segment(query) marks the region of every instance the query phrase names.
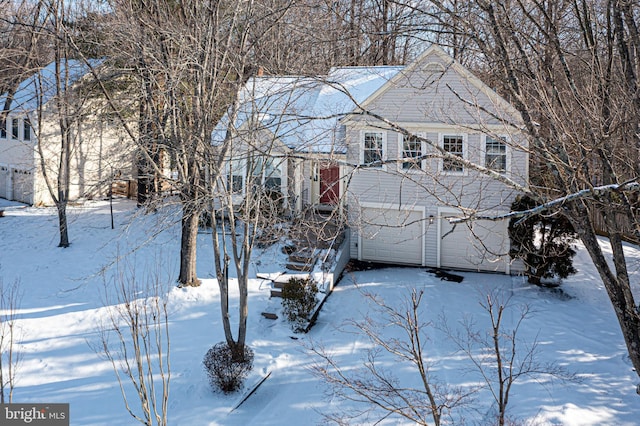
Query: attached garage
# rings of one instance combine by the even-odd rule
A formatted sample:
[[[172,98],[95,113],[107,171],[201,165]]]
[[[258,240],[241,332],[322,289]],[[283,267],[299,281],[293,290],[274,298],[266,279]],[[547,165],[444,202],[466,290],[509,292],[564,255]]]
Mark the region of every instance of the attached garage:
[[[453,225],[448,221],[453,215],[442,214],[440,220],[439,233],[439,251],[440,267],[446,268],[482,271],[508,272],[505,256],[499,256],[507,253],[509,245],[507,238],[507,221],[477,221],[460,223]]]
[[[415,265],[423,265],[424,239],[424,212],[420,210],[405,210],[390,208],[363,207],[361,211],[361,224],[359,243],[359,259],[366,261]]]
[[[33,174],[31,171],[16,169],[12,169],[12,190],[13,194],[12,199],[16,201],[28,204],[33,204]]]

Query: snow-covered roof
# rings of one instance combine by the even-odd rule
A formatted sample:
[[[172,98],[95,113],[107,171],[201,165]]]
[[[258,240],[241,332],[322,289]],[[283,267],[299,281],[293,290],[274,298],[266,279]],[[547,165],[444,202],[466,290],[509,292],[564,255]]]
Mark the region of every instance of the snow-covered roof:
[[[11,107],[12,111],[24,113],[28,113],[36,110],[39,102],[37,94],[41,94],[41,101],[43,105],[53,98],[56,92],[55,65],[55,61],[42,68],[21,82],[15,94]],[[83,76],[89,72],[89,68],[83,61],[75,60],[68,60],[68,85],[71,86]],[[8,93],[3,93],[0,97],[0,105],[4,105]],[[64,62],[61,65],[61,75],[65,76],[66,70]],[[96,60],[89,61],[94,66],[98,65],[100,61]]]
[[[396,66],[376,66],[374,67],[343,67],[331,69],[327,76],[319,77],[290,76],[282,77],[255,77],[250,79],[239,93],[240,106],[235,124],[236,129],[241,128],[253,120],[254,125],[250,128],[267,130],[288,147],[298,152],[331,153],[343,153],[347,151],[343,139],[338,133],[338,120],[350,112],[404,68]],[[224,139],[230,116],[225,115],[216,127],[212,135],[212,144],[221,144]]]

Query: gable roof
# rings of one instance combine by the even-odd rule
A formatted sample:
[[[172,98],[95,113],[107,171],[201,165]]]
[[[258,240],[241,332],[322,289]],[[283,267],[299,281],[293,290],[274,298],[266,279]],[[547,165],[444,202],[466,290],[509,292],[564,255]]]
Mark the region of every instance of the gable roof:
[[[40,101],[38,98],[41,94],[41,101],[43,105],[50,101],[55,96],[56,90],[55,61],[33,73],[33,74],[20,83],[14,97],[10,110],[25,113],[29,113],[36,110]],[[83,61],[75,60],[67,60],[68,68],[69,86],[73,85],[81,78],[89,72],[89,68]],[[3,93],[0,97],[0,107],[3,107],[8,93]],[[61,63],[61,72],[63,76],[66,71],[65,63]],[[90,60],[92,66],[98,65],[100,60]]]
[[[352,111],[353,113],[365,110],[380,97],[389,90],[397,86],[401,79],[415,71],[420,67],[428,63],[430,57],[437,57],[439,61],[445,65],[445,69],[450,68],[491,100],[492,104],[507,115],[520,121],[520,113],[508,102],[461,64],[448,54],[439,46],[433,44],[422,53],[422,54],[403,69],[402,72],[398,73],[384,85],[377,90],[361,104],[361,108],[357,108]]]
[[[339,120],[391,79],[405,67],[394,66],[378,66],[374,67],[343,67],[331,69],[327,76],[321,77],[290,76],[282,77],[252,77],[238,94],[240,106],[234,127],[238,129],[251,126],[266,130],[288,147],[298,152],[329,153],[345,153],[346,149],[343,138],[338,136]],[[216,127],[212,135],[212,144],[222,144],[230,118],[226,114]]]
[[[327,76],[321,77],[292,76],[252,77],[238,93],[240,106],[234,128],[242,130],[265,130],[274,138],[296,152],[327,153],[346,153],[344,135],[339,134],[340,125],[352,115],[372,107],[374,102],[390,90],[402,86],[404,79],[423,68],[427,69],[432,61],[442,67],[444,71],[452,70],[474,92],[481,93],[490,101],[491,107],[505,121],[519,120],[520,115],[515,108],[438,46],[432,45],[408,66],[339,67],[331,69]],[[229,120],[226,114],[212,132],[212,144],[220,145],[224,139]]]

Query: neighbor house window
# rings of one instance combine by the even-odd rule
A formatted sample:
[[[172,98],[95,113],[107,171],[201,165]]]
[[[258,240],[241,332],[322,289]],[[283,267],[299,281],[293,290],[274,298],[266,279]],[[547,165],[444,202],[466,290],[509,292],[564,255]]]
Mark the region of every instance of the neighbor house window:
[[[363,158],[363,164],[379,163],[374,166],[376,167],[382,167],[383,153],[383,136],[382,132],[365,132],[364,135]]]
[[[244,178],[242,175],[238,175],[230,174],[228,177],[228,189],[233,193],[241,193],[243,189],[243,186]]]
[[[421,169],[422,157],[423,153],[422,146],[422,142],[416,138],[407,138],[403,137],[402,151],[402,155],[405,160],[402,164],[402,170],[417,170]]]
[[[244,185],[244,176],[245,172],[242,161],[237,160],[233,160],[229,162],[227,177],[227,189],[233,193],[242,193]]]
[[[487,136],[485,146],[485,166],[490,169],[501,173],[506,171],[507,165],[506,144],[504,138],[497,139]]]
[[[256,177],[256,181],[261,182],[262,186],[266,188],[266,189],[280,191],[281,189],[281,172],[280,168],[281,160],[278,164],[273,157],[259,157],[256,161],[256,165],[252,174]]]
[[[17,140],[19,137],[19,120],[17,119],[12,119],[12,138]]]
[[[6,122],[6,118],[5,120],[4,118],[0,120],[0,138],[2,139],[6,139],[7,135]]]
[[[443,138],[443,144],[442,146],[445,151],[457,157],[464,158],[464,141],[462,136],[457,136],[445,135]],[[448,158],[444,158],[442,170],[446,172],[455,172],[459,173],[464,171],[463,165],[452,159]]]
[[[23,138],[26,142],[27,141],[31,140],[31,130],[32,128],[29,119],[24,119],[23,124]]]
[[[281,191],[281,159],[279,163],[272,157],[258,155],[247,161],[247,174],[249,182],[256,188],[262,187],[272,190]]]

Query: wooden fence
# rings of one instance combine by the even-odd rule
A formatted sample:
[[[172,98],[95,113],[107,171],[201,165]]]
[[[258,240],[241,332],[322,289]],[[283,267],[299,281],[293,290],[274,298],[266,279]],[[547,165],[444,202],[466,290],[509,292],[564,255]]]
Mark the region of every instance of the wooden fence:
[[[633,223],[626,214],[618,213],[616,215],[616,221],[621,228],[623,233],[623,238],[627,241],[635,243],[640,243],[636,231],[637,223]],[[604,219],[599,211],[595,210],[590,210],[590,217],[596,232],[600,235],[607,235],[606,225]],[[637,217],[639,212],[635,212]]]

